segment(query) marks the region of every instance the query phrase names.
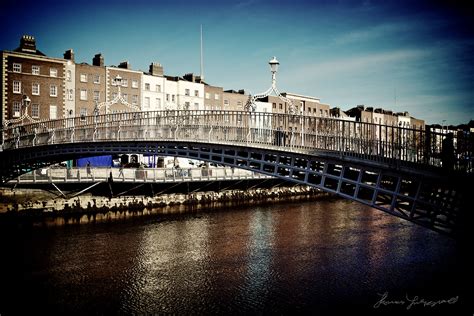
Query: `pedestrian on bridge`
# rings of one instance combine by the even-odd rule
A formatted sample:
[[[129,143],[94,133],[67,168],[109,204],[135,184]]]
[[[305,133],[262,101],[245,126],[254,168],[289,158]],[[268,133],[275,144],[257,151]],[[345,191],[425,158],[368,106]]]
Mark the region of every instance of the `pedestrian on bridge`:
[[[91,176],[92,178],[91,173],[91,165],[90,161],[88,161],[86,166],[87,176],[87,177]]]
[[[442,164],[443,169],[448,172],[453,170],[456,159],[455,157],[453,139],[453,133],[448,133],[442,142],[442,150],[441,154]]]

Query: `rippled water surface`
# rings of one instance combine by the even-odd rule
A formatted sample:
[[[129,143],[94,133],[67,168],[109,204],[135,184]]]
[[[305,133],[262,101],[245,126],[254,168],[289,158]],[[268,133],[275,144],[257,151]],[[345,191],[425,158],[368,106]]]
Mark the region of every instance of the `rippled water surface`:
[[[437,300],[460,296],[456,304],[433,307],[414,306],[414,312],[456,312],[461,308],[469,308],[468,279],[454,240],[359,204],[341,200],[283,204],[171,217],[160,216],[107,223],[89,224],[58,227],[2,227],[1,240],[2,261],[0,315],[25,313],[31,307],[37,312],[92,314],[141,313],[208,314],[270,313],[287,314],[295,312],[328,314],[343,308],[353,311],[406,313],[406,305],[383,305],[374,310],[373,306],[386,291],[390,299],[401,300],[415,296]]]

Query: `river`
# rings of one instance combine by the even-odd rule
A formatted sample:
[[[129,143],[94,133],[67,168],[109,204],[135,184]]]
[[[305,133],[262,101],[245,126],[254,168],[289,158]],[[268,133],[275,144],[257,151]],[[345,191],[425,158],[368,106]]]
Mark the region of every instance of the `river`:
[[[342,311],[382,314],[424,313],[455,314],[465,308],[473,313],[466,264],[454,240],[377,210],[346,200],[323,200],[315,202],[286,203],[174,216],[155,216],[109,222],[58,226],[1,225],[1,281],[0,315],[23,314],[32,309],[35,314],[135,314],[140,313],[207,314],[275,314],[312,313],[331,314]],[[421,299],[436,303],[433,307],[422,303]]]

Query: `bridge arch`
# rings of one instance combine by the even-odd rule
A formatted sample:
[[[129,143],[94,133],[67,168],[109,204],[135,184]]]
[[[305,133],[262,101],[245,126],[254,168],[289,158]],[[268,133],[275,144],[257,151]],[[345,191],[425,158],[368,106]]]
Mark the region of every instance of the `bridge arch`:
[[[99,141],[43,145],[33,148],[19,148],[15,150],[3,152],[2,166],[4,180],[13,178],[29,170],[66,160],[102,155],[129,153],[181,157],[205,161],[248,170],[286,180],[295,183],[308,185],[344,198],[368,205],[390,214],[416,223],[439,232],[451,234],[456,228],[461,205],[462,190],[445,181],[440,181],[439,175],[426,173],[407,168],[395,168],[390,164],[377,163],[355,157],[344,157],[335,152],[318,151],[311,154],[288,151],[284,148],[260,148],[253,146],[194,141],[125,141],[103,142]]]

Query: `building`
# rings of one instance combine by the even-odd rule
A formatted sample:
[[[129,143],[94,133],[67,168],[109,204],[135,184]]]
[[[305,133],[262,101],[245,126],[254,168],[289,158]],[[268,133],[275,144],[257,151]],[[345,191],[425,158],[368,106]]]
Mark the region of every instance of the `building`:
[[[249,99],[249,95],[244,92],[246,91],[242,90],[237,90],[239,91],[231,90],[225,90],[222,95],[223,101],[223,110],[234,111],[243,111],[245,110],[245,106]]]
[[[291,100],[298,112],[297,114],[302,114],[310,116],[323,117],[330,117],[330,104],[321,103],[319,98],[308,96],[300,95],[292,93],[282,93],[283,96]],[[282,111],[281,99],[276,108],[276,113],[287,113],[287,108],[288,106],[285,102],[283,107],[284,111]],[[273,104],[273,109],[275,109],[276,104]]]
[[[204,83],[204,108],[207,110],[222,110],[223,108],[223,88],[221,87],[213,86],[206,83]]]
[[[92,61],[92,65],[85,63],[75,64],[75,88],[76,90],[74,95],[75,109],[75,116],[79,116],[83,117],[88,115],[92,115],[97,105],[106,101],[106,93],[107,89],[106,80],[106,69],[104,63],[104,57],[100,54],[96,54]],[[100,111],[101,115],[105,113],[106,109],[105,108]],[[68,91],[68,99],[72,96]]]
[[[178,80],[177,88],[178,92],[178,102],[180,109],[197,110],[204,110],[204,85],[201,81],[199,76],[195,76],[193,73],[188,73]]]
[[[37,49],[35,37],[26,35],[21,38],[19,47],[13,51],[2,51],[2,71],[1,104],[2,108],[1,119],[2,125],[6,120],[20,119],[26,111],[31,118],[35,120],[44,120],[62,118],[65,114],[65,87],[66,67],[67,61],[63,59],[48,57]],[[25,110],[22,100],[27,97],[31,100],[30,106]]]
[[[163,74],[163,68],[161,64],[157,63],[152,63],[149,68],[149,72],[142,75],[142,88],[141,95],[142,93],[141,111],[159,111],[164,109],[165,91],[165,83],[166,79]]]
[[[112,101],[118,96],[118,88],[114,82],[117,77],[121,78],[121,93],[122,99],[135,108],[129,108],[129,106],[120,102],[112,104],[106,110],[107,113],[115,113],[131,111],[136,108],[141,109],[141,97],[143,72],[130,69],[132,68],[128,60],[120,63],[117,67],[113,66],[106,66],[106,101]]]

